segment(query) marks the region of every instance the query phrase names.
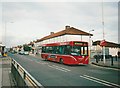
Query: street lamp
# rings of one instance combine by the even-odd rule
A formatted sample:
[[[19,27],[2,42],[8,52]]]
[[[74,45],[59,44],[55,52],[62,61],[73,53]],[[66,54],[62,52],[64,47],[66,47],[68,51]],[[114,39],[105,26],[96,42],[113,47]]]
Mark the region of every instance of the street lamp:
[[[89,31],[89,58],[91,58],[91,42],[90,38],[91,38],[90,32],[94,31],[94,29],[93,29]]]

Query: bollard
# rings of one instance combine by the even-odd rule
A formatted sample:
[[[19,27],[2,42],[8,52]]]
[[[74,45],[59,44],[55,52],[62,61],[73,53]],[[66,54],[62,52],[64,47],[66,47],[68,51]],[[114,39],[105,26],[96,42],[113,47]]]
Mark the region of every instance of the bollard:
[[[111,57],[111,64],[113,67],[113,57]]]
[[[96,63],[98,63],[98,58],[96,58]]]
[[[117,62],[117,56],[116,54],[115,59]]]

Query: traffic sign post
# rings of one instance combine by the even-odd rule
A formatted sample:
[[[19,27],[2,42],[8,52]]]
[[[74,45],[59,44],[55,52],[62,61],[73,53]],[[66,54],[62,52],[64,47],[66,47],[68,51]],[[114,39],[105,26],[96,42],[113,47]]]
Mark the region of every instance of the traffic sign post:
[[[103,48],[103,61],[105,65],[105,50],[106,42],[107,41],[103,40],[100,42],[100,46],[104,47]]]
[[[105,58],[105,46],[103,46],[103,59],[104,65],[106,61]]]

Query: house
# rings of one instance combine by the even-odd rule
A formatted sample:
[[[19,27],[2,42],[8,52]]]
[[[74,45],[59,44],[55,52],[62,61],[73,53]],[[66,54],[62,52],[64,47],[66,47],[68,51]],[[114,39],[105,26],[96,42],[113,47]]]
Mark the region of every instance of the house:
[[[40,39],[37,39],[35,42],[35,47],[37,47],[36,50],[37,48],[37,52],[38,54],[40,50],[41,52],[40,48],[41,49],[40,45],[41,47],[41,44],[52,43],[60,42],[71,41],[85,41],[89,42],[89,37],[94,35],[92,34],[91,34],[76,28],[68,26],[65,26],[65,29],[55,33],[53,32],[49,33],[51,34]]]
[[[106,40],[105,51],[105,55],[109,55],[116,56],[117,55],[118,57],[118,52],[120,49],[120,44],[115,43],[107,41]],[[102,54],[103,52],[102,48],[104,47],[100,46],[100,42],[101,42],[99,39],[98,41],[94,41],[93,44],[91,53],[91,57],[95,55],[99,55],[97,54],[102,55],[104,54]]]
[[[35,54],[36,50],[35,52],[36,48],[35,50],[35,41],[32,42],[28,43],[30,44],[26,44],[30,47],[31,47],[30,55],[31,54]]]

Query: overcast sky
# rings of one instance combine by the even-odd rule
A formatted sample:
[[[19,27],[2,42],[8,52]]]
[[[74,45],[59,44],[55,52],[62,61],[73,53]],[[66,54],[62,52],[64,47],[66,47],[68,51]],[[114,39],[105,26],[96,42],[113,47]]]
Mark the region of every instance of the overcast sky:
[[[39,2],[36,0],[34,0],[34,2],[31,0],[33,2],[25,2],[25,0],[24,1],[24,2],[17,0],[11,0],[11,2],[8,2],[8,0],[3,1],[3,0],[0,3],[0,41],[2,41],[2,43],[7,45],[8,47],[25,44],[25,43],[29,43],[29,42],[34,40],[39,39],[50,34],[50,32],[57,32],[63,30],[66,25],[70,25],[71,26],[87,32],[88,32],[93,29],[95,30],[95,31],[91,33],[95,36],[92,37],[93,41],[100,40],[102,40],[103,36],[102,31],[103,31],[102,20],[102,4],[101,2],[102,0],[98,0],[99,2],[95,1],[97,0],[92,0],[91,2],[87,2],[87,0],[81,2],[76,0],[74,2],[72,1],[63,0],[60,2],[54,2],[56,1],[50,2]],[[105,39],[108,41],[118,43],[118,0],[115,0],[117,2],[110,2],[107,0],[105,1],[108,1],[103,3],[104,18],[105,28]],[[5,42],[5,37],[3,36],[6,36],[6,40]],[[114,1],[113,0],[109,0],[112,1]],[[5,31],[6,28],[6,33]]]

